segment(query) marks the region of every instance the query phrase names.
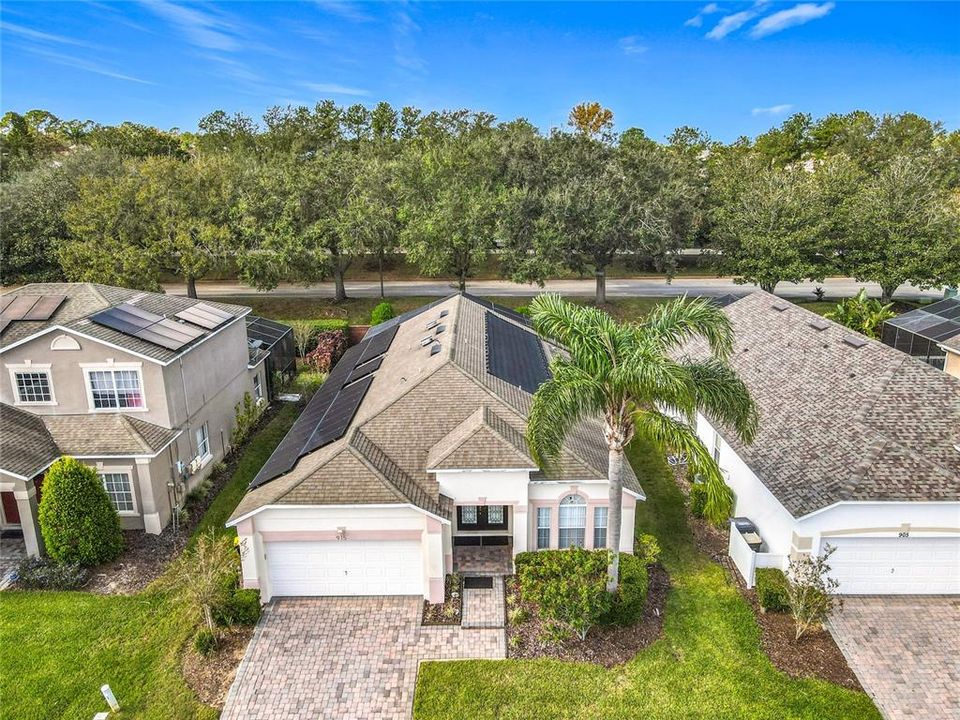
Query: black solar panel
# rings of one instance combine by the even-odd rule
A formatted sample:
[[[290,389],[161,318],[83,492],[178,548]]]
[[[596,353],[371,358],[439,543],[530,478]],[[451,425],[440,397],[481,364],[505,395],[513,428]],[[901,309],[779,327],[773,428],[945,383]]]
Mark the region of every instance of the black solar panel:
[[[361,345],[365,346],[359,361],[360,364],[387,352],[399,327],[395,326],[366,340]]]
[[[304,453],[308,453],[320,448],[343,436],[353,418],[373,380],[372,376],[368,375],[355,382],[348,385],[341,389],[312,436],[304,448]]]
[[[381,356],[356,366],[351,373],[347,382],[352,382],[377,370],[383,362],[383,356]]]
[[[64,301],[66,297],[65,295],[49,295],[47,296],[41,296],[34,306],[28,311],[24,315],[22,319],[28,321],[32,320],[37,321],[48,320]]]
[[[539,337],[534,333],[517,326],[489,311],[485,315],[485,323],[487,354],[487,372],[532,394],[549,376],[548,364]]]
[[[122,304],[94,314],[89,318],[96,323],[173,351],[178,350],[203,336],[203,330],[150,312],[129,304]]]
[[[215,329],[232,318],[233,316],[226,312],[205,303],[198,303],[180,312],[176,313],[176,317],[209,330]]]
[[[531,322],[530,318],[509,308],[470,294],[465,292],[463,295],[474,302],[498,314],[511,319],[522,324],[529,326]]]

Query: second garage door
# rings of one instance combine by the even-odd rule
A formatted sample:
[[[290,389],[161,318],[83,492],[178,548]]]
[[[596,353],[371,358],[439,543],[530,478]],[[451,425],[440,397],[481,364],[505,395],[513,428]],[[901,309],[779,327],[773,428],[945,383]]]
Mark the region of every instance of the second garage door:
[[[844,594],[960,594],[960,537],[924,538],[911,537],[907,538],[832,538],[826,541],[837,549],[829,560],[832,576],[840,582],[838,592]]]
[[[372,595],[423,595],[423,562],[420,541],[344,541],[322,542],[272,542],[266,544],[266,555],[273,596],[349,596]]]

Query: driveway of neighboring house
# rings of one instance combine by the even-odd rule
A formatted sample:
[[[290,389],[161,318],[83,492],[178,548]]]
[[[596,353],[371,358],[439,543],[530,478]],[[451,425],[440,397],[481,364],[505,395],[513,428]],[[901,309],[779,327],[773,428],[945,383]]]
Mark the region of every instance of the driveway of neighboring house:
[[[458,626],[421,626],[422,597],[390,597],[312,598],[284,598],[269,603],[251,641],[226,701],[221,720],[258,720],[268,718],[327,718],[392,720],[410,718],[417,671],[420,660],[481,658],[500,659],[505,657],[504,629],[463,629]]]
[[[958,720],[960,714],[960,597],[933,596],[846,596],[842,610],[834,614],[829,623],[830,630],[861,683],[888,720]]]

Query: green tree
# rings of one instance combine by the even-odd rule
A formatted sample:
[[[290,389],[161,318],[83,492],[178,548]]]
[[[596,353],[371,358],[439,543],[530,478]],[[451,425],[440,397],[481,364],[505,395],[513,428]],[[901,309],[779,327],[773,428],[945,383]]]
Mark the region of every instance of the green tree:
[[[862,288],[855,297],[842,300],[833,310],[825,314],[825,317],[872,338],[879,338],[883,324],[886,320],[896,316],[892,309],[892,303],[884,304],[875,299],[870,299],[867,295],[866,288]]]
[[[534,326],[543,337],[562,345],[570,355],[556,354],[550,362],[551,377],[535,392],[526,435],[534,457],[540,465],[554,463],[570,430],[582,419],[601,418],[608,454],[610,566],[608,588],[612,593],[617,588],[622,507],[624,449],[634,437],[642,437],[664,452],[685,452],[691,472],[703,475],[708,491],[705,515],[716,524],[728,518],[732,498],[715,461],[697,436],[693,421],[698,410],[730,429],[744,442],[752,441],[759,418],[746,386],[726,362],[733,345],[732,329],[726,315],[707,300],[682,298],[657,307],[639,324],[619,324],[601,309],[580,306],[550,294],[537,297],[529,306]],[[710,347],[711,357],[702,361],[673,358],[688,339],[701,337]]]
[[[71,457],[63,457],[52,464],[44,478],[42,497],[38,512],[38,519],[46,550],[52,559],[60,563],[79,563],[83,565],[94,565],[114,559],[122,550],[123,542],[118,515],[107,494],[100,478],[94,469]]]
[[[712,190],[712,246],[718,253],[715,257],[720,270],[735,276],[735,281],[755,283],[768,292],[773,292],[779,281],[797,282],[807,279],[822,280],[828,267],[822,256],[823,218],[819,211],[814,174],[798,166],[779,168],[769,165],[762,157],[751,155],[743,157],[728,157],[714,165]]]

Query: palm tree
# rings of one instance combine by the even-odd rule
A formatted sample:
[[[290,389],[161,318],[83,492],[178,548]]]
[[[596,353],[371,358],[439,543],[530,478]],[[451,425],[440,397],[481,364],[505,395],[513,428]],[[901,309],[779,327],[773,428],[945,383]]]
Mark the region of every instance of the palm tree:
[[[541,336],[562,346],[567,352],[555,354],[550,364],[552,378],[543,383],[534,395],[527,431],[528,444],[537,463],[548,466],[556,459],[571,428],[582,419],[602,418],[608,453],[609,506],[608,528],[611,557],[607,590],[617,591],[622,507],[622,473],[625,448],[635,436],[646,439],[665,452],[681,452],[687,455],[690,472],[700,474],[707,486],[705,516],[718,524],[728,517],[733,496],[712,457],[698,437],[693,426],[696,410],[731,428],[745,443],[753,440],[758,424],[758,414],[746,386],[726,362],[732,349],[732,329],[726,315],[706,299],[680,298],[658,306],[640,323],[619,323],[600,309],[573,304],[551,293],[537,297],[529,307],[534,326]],[[704,339],[711,352],[708,360],[696,360],[678,356],[683,345],[694,337]]]

